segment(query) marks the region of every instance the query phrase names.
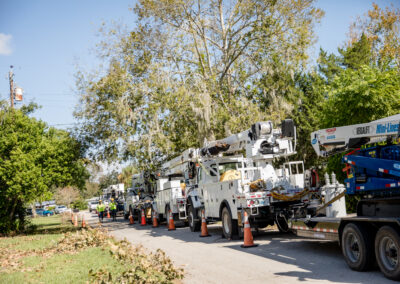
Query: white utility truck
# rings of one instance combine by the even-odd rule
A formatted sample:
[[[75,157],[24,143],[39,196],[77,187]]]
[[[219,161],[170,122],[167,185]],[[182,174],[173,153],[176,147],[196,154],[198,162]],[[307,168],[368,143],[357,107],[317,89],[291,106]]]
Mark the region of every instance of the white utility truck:
[[[103,194],[102,198],[105,205],[108,207],[111,200],[112,199],[114,199],[117,205],[117,214],[121,213],[122,215],[124,208],[124,195],[125,191],[123,182],[119,184],[116,184],[108,186],[107,188],[103,189]]]
[[[400,114],[363,124],[352,125],[319,130],[311,134],[311,142],[317,154],[322,157],[345,151],[349,152],[343,156],[342,161],[345,165],[346,178],[343,185],[338,182],[334,174],[330,177],[326,173],[324,190],[325,202],[317,211],[317,215],[299,216],[295,215],[289,219],[289,226],[295,234],[305,237],[339,241],[343,255],[349,267],[354,270],[361,271],[371,269],[376,261],[383,274],[388,278],[400,281],[400,138]],[[345,194],[361,198],[357,205],[356,214],[346,214]]]
[[[148,171],[143,171],[139,174],[134,174],[132,177],[132,187],[127,190],[127,194],[125,199],[124,208],[124,213],[125,219],[129,219],[128,218],[131,212],[133,217],[139,221],[141,217],[141,210],[143,209],[145,213],[146,219],[151,222],[152,204],[154,197],[154,191],[155,185],[154,176]]]
[[[260,228],[276,223],[281,231],[289,231],[287,220],[293,210],[302,209],[311,214],[320,203],[320,198],[317,185],[305,180],[304,164],[300,161],[283,163],[282,167],[276,169],[273,164],[278,159],[285,159],[295,153],[296,131],[292,120],[283,120],[281,129],[274,129],[271,121],[255,123],[250,129],[217,141],[206,142],[203,148],[186,150],[183,154],[163,165],[164,170],[169,178],[157,182],[157,207],[161,213],[167,213],[167,208],[172,210],[177,219],[188,219],[191,231],[197,231],[200,227],[200,212],[204,208],[207,221],[215,221],[222,220],[223,234],[226,238],[231,238],[235,235],[242,233],[242,215],[246,209],[250,217],[251,227]],[[166,202],[168,198],[175,200],[173,204]],[[163,195],[164,191],[169,194]]]

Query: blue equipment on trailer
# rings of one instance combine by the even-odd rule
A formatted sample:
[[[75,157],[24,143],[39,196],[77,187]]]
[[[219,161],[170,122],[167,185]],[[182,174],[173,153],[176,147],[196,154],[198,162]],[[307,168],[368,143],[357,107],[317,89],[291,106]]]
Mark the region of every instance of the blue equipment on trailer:
[[[289,219],[289,226],[295,234],[305,237],[333,240],[339,241],[345,260],[351,269],[359,271],[367,270],[373,267],[375,260],[383,274],[388,278],[400,281],[400,138],[400,113],[393,116],[363,124],[337,127],[315,131],[311,135],[311,143],[318,156],[327,156],[345,151],[354,150],[343,156],[342,160],[346,165],[345,191],[342,190],[343,186],[337,182],[334,173],[330,184],[329,175],[325,174],[325,198],[325,204],[317,210],[316,216],[302,216],[293,214],[293,218]],[[361,196],[361,200],[357,203],[357,214],[349,215],[337,204],[344,201],[344,194]],[[332,210],[329,206],[339,208],[339,210]]]

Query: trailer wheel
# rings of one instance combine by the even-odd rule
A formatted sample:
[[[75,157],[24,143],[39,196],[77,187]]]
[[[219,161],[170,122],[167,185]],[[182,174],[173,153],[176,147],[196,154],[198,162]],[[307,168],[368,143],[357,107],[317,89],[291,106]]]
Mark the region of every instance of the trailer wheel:
[[[288,233],[290,229],[286,218],[282,217],[280,217],[276,216],[275,222],[277,226],[280,233]]]
[[[367,231],[364,227],[359,224],[353,223],[348,223],[344,228],[342,235],[342,252],[347,263],[350,268],[357,271],[365,271],[369,269],[373,265],[374,259],[374,255],[373,244],[372,240]]]
[[[198,218],[197,210],[190,204],[188,204],[188,221],[191,232],[196,232],[200,230],[200,223],[201,222],[194,220]]]
[[[221,214],[222,223],[222,227],[223,235],[226,239],[232,239],[233,236],[238,234],[238,224],[232,220],[232,215],[229,209],[230,208],[224,207]]]
[[[394,280],[400,280],[400,237],[398,232],[393,228],[389,226],[384,226],[378,230],[375,240],[375,253],[378,264],[383,274],[388,278]]]

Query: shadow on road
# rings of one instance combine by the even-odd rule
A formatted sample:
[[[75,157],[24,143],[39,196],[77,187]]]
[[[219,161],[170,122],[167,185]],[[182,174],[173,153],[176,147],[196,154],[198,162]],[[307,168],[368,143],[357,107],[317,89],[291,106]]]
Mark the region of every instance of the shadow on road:
[[[111,231],[118,230],[130,229],[143,231],[149,236],[156,238],[168,236],[175,239],[190,243],[195,243],[215,244],[222,247],[265,258],[297,267],[296,270],[274,273],[278,276],[287,276],[295,278],[299,281],[316,280],[325,280],[338,283],[392,283],[392,281],[388,280],[377,270],[365,273],[350,270],[342,257],[341,250],[337,242],[333,242],[300,238],[291,234],[284,234],[277,231],[262,231],[254,235],[254,240],[258,247],[244,249],[240,247],[242,240],[229,240],[222,238],[222,231],[221,226],[214,224],[208,226],[208,230],[212,237],[202,238],[195,236],[201,234],[198,232],[191,232],[188,227],[177,227],[175,231],[168,231],[165,222],[155,229],[151,225],[141,226],[135,221],[135,225],[129,225],[129,221],[119,218],[116,222],[112,222],[111,219],[104,219],[102,226]],[[365,275],[368,274],[367,281]]]

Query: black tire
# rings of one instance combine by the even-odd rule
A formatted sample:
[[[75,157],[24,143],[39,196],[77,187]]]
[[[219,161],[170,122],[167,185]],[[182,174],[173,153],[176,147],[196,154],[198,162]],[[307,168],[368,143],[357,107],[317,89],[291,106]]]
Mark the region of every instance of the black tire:
[[[201,222],[194,220],[199,218],[198,217],[197,211],[189,202],[187,210],[188,212],[188,222],[191,232],[196,232],[200,231],[201,223]]]
[[[375,253],[377,262],[380,269],[384,276],[390,279],[395,280],[400,280],[400,237],[398,232],[393,228],[389,226],[382,226],[379,230],[376,236],[375,241]]]
[[[280,233],[288,233],[290,230],[288,223],[287,224],[287,219],[282,217],[276,217],[275,222],[275,223],[277,226]]]
[[[221,215],[222,223],[222,230],[223,236],[227,239],[231,239],[236,236],[238,235],[238,225],[237,221],[232,219],[232,215],[230,210],[227,206],[222,209]]]
[[[342,252],[346,261],[348,265],[352,270],[361,271],[365,271],[373,267],[374,261],[374,256],[373,241],[369,233],[362,225],[355,223],[348,223],[344,228],[342,235],[341,244],[342,248]]]

